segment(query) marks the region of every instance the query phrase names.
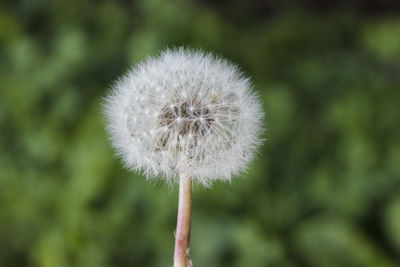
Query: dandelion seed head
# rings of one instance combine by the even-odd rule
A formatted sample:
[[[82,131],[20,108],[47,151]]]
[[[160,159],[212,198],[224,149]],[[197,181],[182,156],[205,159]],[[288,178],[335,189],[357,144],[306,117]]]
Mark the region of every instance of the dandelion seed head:
[[[108,123],[108,130],[114,147],[128,169],[143,171],[148,178],[160,178],[169,182],[178,181],[177,177],[181,173],[191,177],[194,181],[206,186],[217,180],[230,180],[232,176],[245,170],[260,143],[261,125],[263,114],[260,102],[253,92],[249,79],[242,74],[235,65],[211,55],[184,49],[167,50],[158,57],[150,58],[127,72],[113,87],[105,102],[105,112]]]

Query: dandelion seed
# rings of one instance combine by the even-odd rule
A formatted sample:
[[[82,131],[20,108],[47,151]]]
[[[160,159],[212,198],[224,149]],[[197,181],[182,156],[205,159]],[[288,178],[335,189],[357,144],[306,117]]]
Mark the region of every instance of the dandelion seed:
[[[115,84],[107,99],[106,108],[106,115],[109,124],[108,129],[114,146],[129,169],[142,170],[148,178],[164,179],[169,182],[178,182],[179,173],[185,173],[198,183],[207,186],[218,180],[228,180],[245,169],[260,141],[261,123],[263,115],[261,106],[251,87],[249,79],[243,76],[237,67],[224,60],[216,58],[211,55],[182,49],[165,51],[159,57],[148,60],[131,70]],[[143,136],[140,144],[130,142],[130,139],[138,133],[144,132],[148,133],[152,130],[156,132],[168,130],[168,134],[154,137],[150,135]],[[196,142],[186,142],[190,135]],[[150,161],[143,161],[140,157],[146,157]],[[155,116],[148,117],[150,111]],[[168,162],[164,154],[168,154]],[[162,91],[161,96],[157,91]],[[224,138],[220,138],[222,133]]]

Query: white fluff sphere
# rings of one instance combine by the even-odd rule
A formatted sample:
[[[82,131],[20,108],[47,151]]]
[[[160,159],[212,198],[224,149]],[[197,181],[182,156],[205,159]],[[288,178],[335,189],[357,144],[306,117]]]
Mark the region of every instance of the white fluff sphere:
[[[236,66],[226,61],[201,52],[182,49],[164,51],[159,57],[150,58],[128,71],[126,75],[116,82],[106,100],[105,111],[108,123],[108,130],[114,147],[129,169],[143,171],[148,178],[160,178],[170,182],[178,181],[179,174],[183,174],[197,182],[206,186],[217,180],[227,180],[244,170],[251,159],[260,142],[263,114],[261,105],[257,97],[253,92],[249,79],[243,76]]]

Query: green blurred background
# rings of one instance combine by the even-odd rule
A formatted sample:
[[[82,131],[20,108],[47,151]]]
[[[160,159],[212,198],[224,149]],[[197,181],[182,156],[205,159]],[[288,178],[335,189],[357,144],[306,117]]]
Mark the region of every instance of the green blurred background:
[[[112,82],[132,65],[166,47],[181,45],[213,52],[237,63],[253,78],[256,90],[260,93],[267,116],[267,140],[247,173],[230,184],[216,184],[212,189],[194,188],[191,253],[195,267],[333,266],[400,266],[400,1],[381,0],[303,1],[242,1],[238,0],[208,1],[161,0],[133,1],[3,0],[0,4],[0,267],[30,266],[41,267],[172,266],[172,259],[177,206],[177,190],[161,184],[147,183],[142,175],[128,173],[114,156],[104,129],[101,102]]]

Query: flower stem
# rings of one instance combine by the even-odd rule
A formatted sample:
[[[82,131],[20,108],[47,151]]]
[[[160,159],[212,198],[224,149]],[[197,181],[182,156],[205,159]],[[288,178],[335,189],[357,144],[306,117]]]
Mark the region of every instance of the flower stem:
[[[188,267],[192,266],[189,254],[190,231],[191,227],[191,209],[192,187],[192,179],[181,174],[179,184],[179,201],[178,208],[177,225],[175,239],[174,266],[175,267]]]

